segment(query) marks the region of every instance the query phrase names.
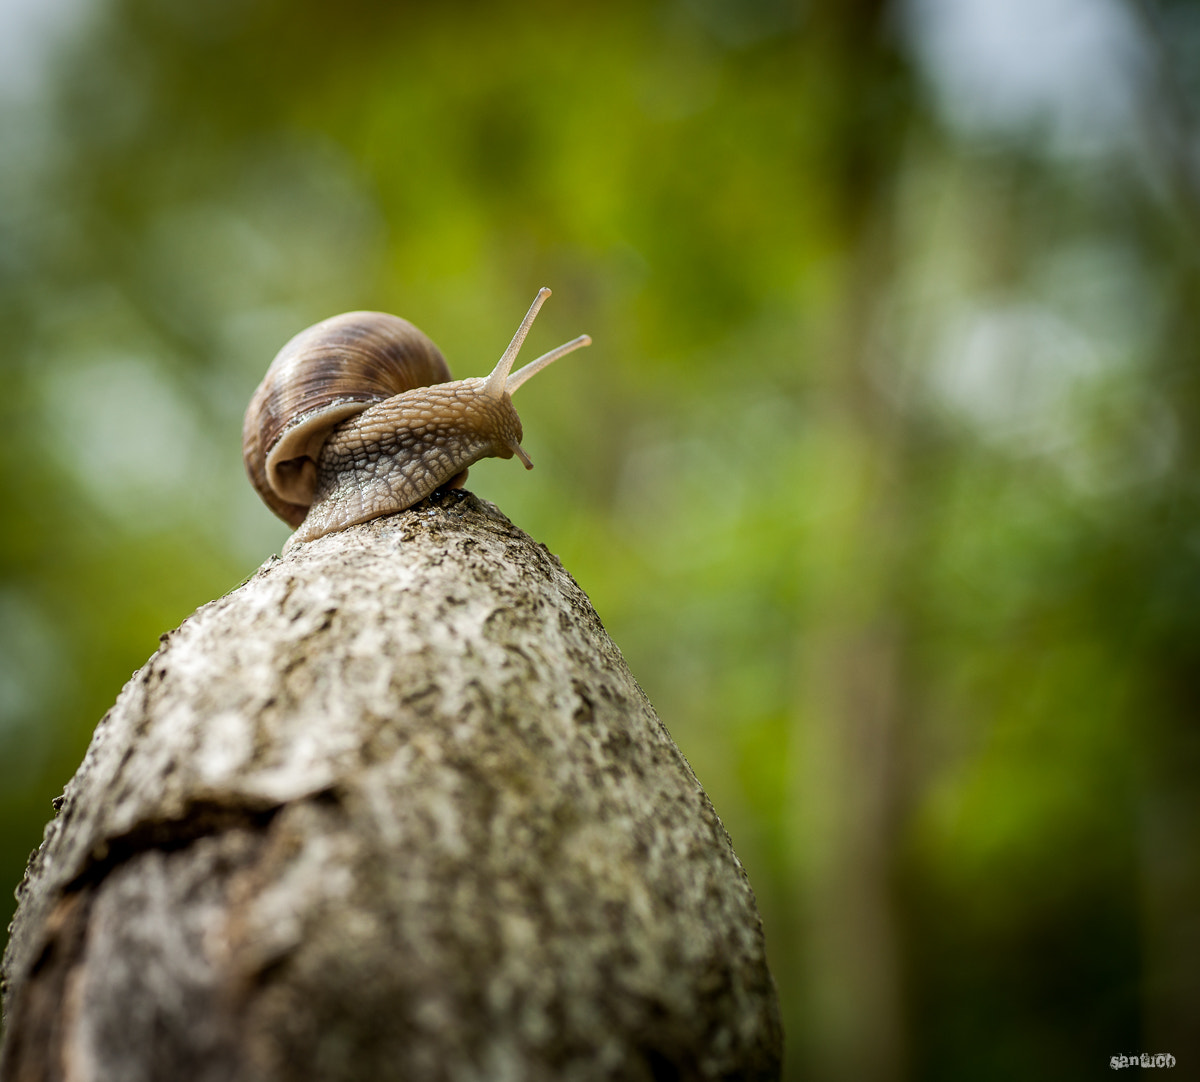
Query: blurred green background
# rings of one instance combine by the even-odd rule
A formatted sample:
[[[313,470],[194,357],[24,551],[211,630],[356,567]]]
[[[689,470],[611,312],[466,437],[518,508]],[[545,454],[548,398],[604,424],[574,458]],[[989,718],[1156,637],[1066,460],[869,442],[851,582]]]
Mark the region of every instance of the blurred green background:
[[[303,326],[347,308],[376,308],[408,316],[440,344],[457,377],[489,371],[540,285],[554,288],[526,354],[588,331],[596,342],[532,382],[518,398],[535,473],[495,459],[472,469],[469,485],[559,555],[587,592],[720,811],[756,889],[785,1016],[788,1079],[1092,1079],[1118,1053],[1171,1051],[1186,1072],[1200,1051],[1200,487],[1196,468],[1200,381],[1200,11],[1195,4],[1097,0],[690,0],[404,4],[346,0],[5,0],[0,5],[0,509],[0,915],[96,723],[166,630],[246,577],[286,536],[243,479],[241,412],[279,345]]]

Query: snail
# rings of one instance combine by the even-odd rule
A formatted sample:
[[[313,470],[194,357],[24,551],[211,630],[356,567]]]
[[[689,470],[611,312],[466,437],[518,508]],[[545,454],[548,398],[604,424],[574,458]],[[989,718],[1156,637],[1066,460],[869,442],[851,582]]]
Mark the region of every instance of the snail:
[[[555,360],[592,341],[583,334],[513,372],[512,365],[550,289],[542,287],[508,347],[490,375],[454,381],[440,351],[424,333],[403,318],[378,312],[351,312],[327,319],[297,334],[278,353],[251,399],[243,425],[243,458],[251,482],[268,507],[297,530],[287,544],[307,540],[410,507],[443,486],[461,487],[471,464],[485,457],[519,458],[528,470],[533,464],[519,444],[524,433],[510,396],[528,379]]]

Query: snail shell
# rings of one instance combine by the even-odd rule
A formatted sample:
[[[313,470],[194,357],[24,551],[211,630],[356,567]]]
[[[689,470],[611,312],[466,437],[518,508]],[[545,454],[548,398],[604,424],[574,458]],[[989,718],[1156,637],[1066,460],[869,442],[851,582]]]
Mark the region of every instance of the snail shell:
[[[293,540],[302,541],[414,505],[443,484],[462,485],[469,465],[483,457],[520,457],[528,469],[533,466],[520,446],[522,427],[511,400],[512,392],[540,369],[591,340],[582,335],[512,373],[512,364],[549,289],[542,289],[500,361],[489,376],[453,381],[442,353],[424,333],[403,318],[376,312],[354,312],[332,317],[294,336],[279,353],[250,401],[243,427],[243,457],[252,485],[273,512],[298,530]]]
[[[340,314],[318,323],[295,335],[278,353],[249,403],[243,426],[243,457],[252,485],[272,511],[295,528],[303,522],[313,501],[319,452],[334,426],[374,404],[412,389],[450,381],[452,376],[442,353],[424,333],[405,319],[385,313],[362,311]]]

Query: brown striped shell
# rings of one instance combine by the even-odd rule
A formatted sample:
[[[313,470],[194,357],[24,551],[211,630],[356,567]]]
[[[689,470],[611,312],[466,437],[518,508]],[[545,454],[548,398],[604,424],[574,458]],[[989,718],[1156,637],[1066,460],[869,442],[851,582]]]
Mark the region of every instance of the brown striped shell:
[[[244,462],[252,483],[270,509],[297,529],[287,545],[306,542],[359,523],[410,508],[442,486],[461,486],[471,465],[485,457],[519,458],[528,470],[533,464],[520,445],[522,429],[510,395],[553,361],[591,343],[586,334],[566,342],[513,372],[513,363],[550,289],[542,287],[500,360],[488,376],[452,381],[442,354],[420,330],[399,317],[373,312],[356,312],[334,317],[301,332],[280,351],[250,403],[243,427]]]
[[[378,402],[416,388],[449,382],[452,378],[447,363],[435,344],[411,322],[390,314],[360,311],[333,316],[297,334],[278,353],[248,405],[243,428],[243,455],[247,472],[255,489],[274,513],[295,528],[303,522],[311,505],[317,477],[316,463],[327,436],[336,425]]]

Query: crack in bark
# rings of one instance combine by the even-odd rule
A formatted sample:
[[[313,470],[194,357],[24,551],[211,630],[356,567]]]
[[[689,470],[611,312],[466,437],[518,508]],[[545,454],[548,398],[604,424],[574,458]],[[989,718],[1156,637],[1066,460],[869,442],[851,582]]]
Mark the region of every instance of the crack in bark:
[[[200,839],[240,828],[263,831],[284,805],[278,802],[245,800],[240,802],[227,799],[200,798],[190,801],[177,816],[142,821],[125,833],[96,843],[88,855],[87,863],[64,887],[64,894],[99,883],[118,867],[151,850],[169,853],[185,848]]]

